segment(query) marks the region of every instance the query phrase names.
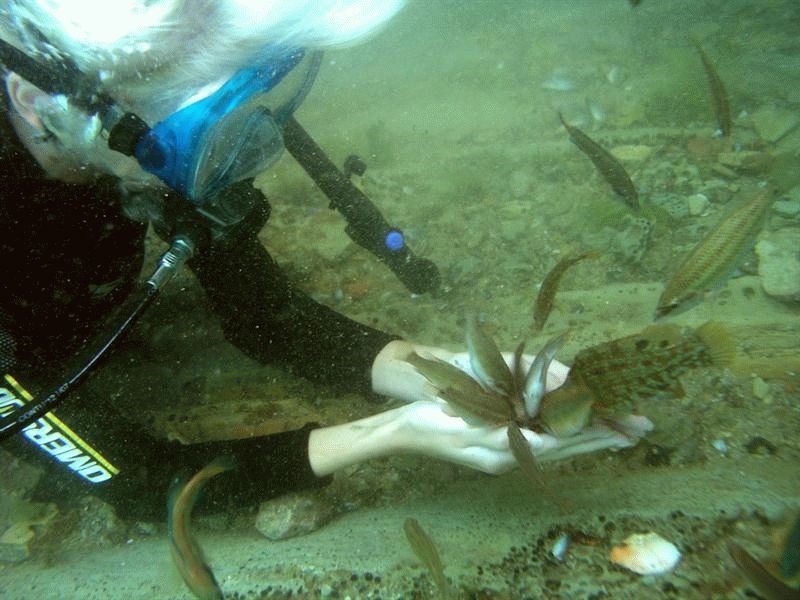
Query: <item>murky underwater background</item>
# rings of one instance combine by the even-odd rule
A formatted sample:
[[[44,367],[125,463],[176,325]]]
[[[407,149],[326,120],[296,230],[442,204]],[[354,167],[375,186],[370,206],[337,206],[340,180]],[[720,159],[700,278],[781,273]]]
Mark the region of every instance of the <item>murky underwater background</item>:
[[[255,532],[253,511],[196,519],[198,533],[226,597],[433,598],[433,580],[406,543],[402,522],[413,516],[436,541],[453,594],[465,598],[753,598],[727,553],[728,541],[737,541],[766,564],[778,557],[774,539],[800,508],[800,23],[800,6],[791,0],[644,1],[635,9],[626,0],[528,2],[412,2],[384,31],[363,45],[326,54],[322,72],[298,119],[338,164],[355,152],[369,165],[360,185],[390,221],[405,231],[416,254],[435,260],[444,278],[436,295],[412,296],[388,270],[344,235],[342,219],[289,157],[258,180],[274,207],[261,239],[299,287],[345,314],[421,343],[463,349],[464,314],[477,312],[502,349],[512,350],[523,338],[533,350],[567,327],[573,334],[557,358],[568,364],[581,348],[639,331],[652,322],[659,293],[684,256],[732,211],[755,196],[765,180],[782,190],[757,238],[759,251],[744,247],[734,275],[701,302],[666,320],[695,327],[712,318],[724,322],[739,343],[739,359],[733,368],[696,370],[684,378],[685,398],[656,398],[638,406],[657,426],[635,449],[584,456],[544,466],[552,494],[538,493],[516,473],[494,477],[426,459],[399,457],[349,468],[313,499],[320,512],[337,517],[315,533],[275,542]],[[194,440],[237,435],[281,429],[310,421],[341,422],[391,407],[356,395],[342,396],[249,361],[225,343],[189,274],[141,322],[118,357],[92,382],[96,393],[108,393],[162,432]],[[189,598],[189,593],[171,566],[162,524],[122,524],[87,498],[82,514],[31,506],[23,500],[36,473],[3,457],[2,529],[21,522],[35,534],[27,561],[0,563],[0,595],[9,598]],[[684,557],[672,574],[643,578],[610,563],[608,550],[632,533],[655,531],[678,546]],[[638,190],[643,210],[636,214],[622,202],[568,137],[558,118],[558,111],[622,161]],[[544,276],[563,256],[590,248],[602,254],[567,271],[543,333],[531,331],[533,299]],[[688,35],[698,38],[728,89],[733,117],[731,144],[718,138],[706,74]],[[572,541],[562,561],[550,551],[563,532]]]

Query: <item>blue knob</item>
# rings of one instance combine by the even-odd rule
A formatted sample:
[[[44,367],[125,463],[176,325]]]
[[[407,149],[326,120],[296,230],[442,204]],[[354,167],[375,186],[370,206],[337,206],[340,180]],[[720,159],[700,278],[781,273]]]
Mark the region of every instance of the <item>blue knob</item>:
[[[403,234],[399,230],[393,229],[388,232],[385,238],[385,245],[389,250],[394,252],[398,251],[402,249],[404,245],[404,238]]]

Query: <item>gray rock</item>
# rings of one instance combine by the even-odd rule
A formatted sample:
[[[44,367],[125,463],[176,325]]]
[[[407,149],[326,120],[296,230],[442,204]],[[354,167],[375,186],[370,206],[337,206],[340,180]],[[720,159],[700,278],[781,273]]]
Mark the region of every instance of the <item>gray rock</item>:
[[[30,547],[36,535],[27,524],[17,523],[10,526],[0,537],[0,562],[16,563],[26,560],[30,555]]]
[[[758,270],[764,290],[770,296],[780,300],[787,301],[800,302],[800,228],[789,227],[767,233],[756,245],[755,250],[759,259]]]
[[[270,540],[280,540],[310,533],[318,529],[330,521],[334,515],[333,508],[328,504],[313,496],[298,494],[292,494],[261,503],[255,524],[256,529]]]
[[[769,142],[775,142],[779,140],[791,131],[800,125],[800,118],[793,111],[771,105],[760,107],[752,116],[752,119],[755,127],[762,139]]]
[[[784,198],[775,202],[773,206],[774,210],[779,214],[784,217],[792,218],[800,215],[800,186],[796,186],[785,194]]]
[[[709,198],[704,194],[700,193],[696,193],[687,198],[688,211],[691,216],[700,216],[705,212],[709,205]]]

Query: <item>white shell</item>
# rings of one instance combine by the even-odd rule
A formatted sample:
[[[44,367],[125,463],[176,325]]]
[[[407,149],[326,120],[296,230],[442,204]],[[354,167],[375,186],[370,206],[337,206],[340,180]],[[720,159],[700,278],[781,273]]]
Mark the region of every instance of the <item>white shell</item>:
[[[551,550],[551,553],[554,558],[559,561],[563,561],[567,553],[569,545],[569,536],[565,531],[556,541]]]
[[[675,567],[680,559],[681,555],[676,546],[655,533],[651,532],[630,535],[621,545],[612,548],[610,556],[611,561],[641,575],[655,575],[667,573]]]

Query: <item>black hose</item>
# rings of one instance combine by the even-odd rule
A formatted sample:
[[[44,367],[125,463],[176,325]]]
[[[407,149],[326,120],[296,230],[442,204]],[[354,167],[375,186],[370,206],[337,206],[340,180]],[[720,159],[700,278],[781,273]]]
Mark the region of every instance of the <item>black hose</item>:
[[[111,335],[102,342],[96,350],[92,352],[91,356],[60,385],[44,397],[40,396],[0,421],[0,442],[4,441],[31,423],[52,410],[63,401],[70,391],[82,381],[106,353],[138,318],[157,295],[159,290],[147,283],[140,298],[133,309],[117,327]]]
[[[72,389],[78,385],[122,336],[138,319],[176,272],[194,253],[196,243],[187,235],[178,235],[172,242],[170,249],[162,256],[154,273],[143,286],[140,296],[134,303],[134,308],[125,317],[108,337],[104,339],[81,366],[66,378],[64,382],[44,397],[39,396],[0,420],[0,444],[53,409],[62,402]]]

